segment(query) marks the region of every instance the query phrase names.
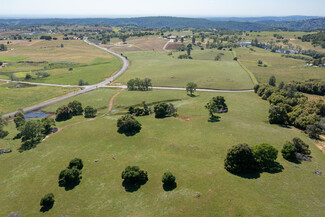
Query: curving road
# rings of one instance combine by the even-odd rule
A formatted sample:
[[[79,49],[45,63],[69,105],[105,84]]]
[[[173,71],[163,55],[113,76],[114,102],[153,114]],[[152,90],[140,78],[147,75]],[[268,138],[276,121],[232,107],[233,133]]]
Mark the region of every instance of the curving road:
[[[17,81],[13,81],[2,79],[0,81],[15,82],[34,85],[48,86],[59,87],[78,88],[82,88],[82,90],[74,93],[56,98],[36,105],[22,109],[24,113],[34,111],[45,107],[51,104],[85,93],[96,89],[101,87],[112,88],[120,88],[125,89],[128,87],[124,85],[120,86],[105,86],[112,82],[115,79],[126,71],[129,65],[127,59],[123,56],[112,51],[90,42],[85,38],[84,42],[90,45],[98,48],[115,56],[116,56],[122,60],[123,64],[122,68],[116,73],[107,79],[97,84],[85,86],[71,85],[50,84],[44,83],[25,82]],[[201,92],[214,92],[229,93],[252,92],[252,89],[244,90],[232,90],[210,89],[196,89],[196,91]],[[187,88],[171,87],[152,87],[152,89],[163,90],[176,90],[185,91]],[[2,117],[9,117],[14,115],[17,111],[2,115]],[[168,41],[166,45],[169,43]]]
[[[90,42],[86,39],[83,41],[88,44],[96,47],[118,57],[122,60],[123,64],[122,68],[116,73],[112,76],[105,80],[99,83],[94,85],[84,86],[66,85],[50,84],[41,83],[25,82],[18,82],[21,83],[36,85],[50,86],[61,87],[77,87],[84,88],[83,90],[63,96],[54,99],[49,101],[45,102],[26,108],[22,109],[24,113],[37,110],[47,106],[54,103],[61,101],[65,99],[79,95],[93,90],[100,87],[104,87],[106,85],[110,83],[116,78],[126,71],[128,67],[128,62],[126,58],[119,54],[113,52],[107,49]],[[2,117],[9,117],[14,115],[17,111],[2,115]],[[2,81],[15,82],[17,81],[15,81],[5,80],[1,79]]]

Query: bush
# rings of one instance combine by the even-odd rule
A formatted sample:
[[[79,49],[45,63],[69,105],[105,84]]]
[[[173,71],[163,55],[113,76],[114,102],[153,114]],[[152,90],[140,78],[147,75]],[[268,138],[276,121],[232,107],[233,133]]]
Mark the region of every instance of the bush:
[[[256,172],[257,170],[257,163],[254,156],[253,150],[246,144],[240,144],[235,146],[234,146],[230,149],[228,151],[224,164],[225,169],[230,172],[236,174],[249,173]]]
[[[294,137],[291,143],[292,144],[295,146],[297,154],[298,153],[300,153],[307,156],[311,154],[311,151],[309,149],[309,145],[308,145],[299,138],[295,137],[295,139]]]
[[[85,118],[92,118],[96,117],[97,111],[97,109],[91,106],[87,106],[85,109]]]
[[[236,61],[238,60],[238,57],[234,57],[233,60]]]
[[[296,153],[297,149],[296,148],[293,144],[289,143],[285,143],[281,151],[283,158],[287,160],[292,161],[296,160]]]
[[[40,202],[40,206],[42,206],[42,208],[49,209],[53,207],[55,201],[54,198],[54,194],[52,193],[48,193],[50,194],[47,194],[42,198]]]
[[[83,115],[81,114],[83,114],[83,110],[81,102],[74,100],[73,102],[69,102],[68,106],[72,111],[73,116]]]
[[[261,169],[265,170],[273,167],[276,159],[277,159],[278,150],[276,149],[272,146],[268,144],[264,143],[262,143],[262,144],[254,146],[253,149],[254,156],[257,162]]]
[[[148,181],[148,176],[146,171],[142,170],[137,166],[127,166],[123,172],[122,171],[122,176],[121,176],[124,181],[131,184],[144,183]]]
[[[73,113],[71,109],[68,106],[64,105],[62,106],[56,110],[56,121],[64,121],[72,118],[73,117]]]
[[[74,158],[74,159],[70,161],[68,168],[69,169],[76,168],[80,170],[83,168],[83,161],[79,158]]]
[[[164,185],[166,185],[170,186],[175,184],[176,178],[171,172],[165,172],[162,177],[162,181]]]
[[[141,128],[141,124],[132,116],[128,114],[118,119],[117,123],[118,131],[119,133],[124,134],[128,136],[130,136],[135,135],[135,134],[140,132]]]

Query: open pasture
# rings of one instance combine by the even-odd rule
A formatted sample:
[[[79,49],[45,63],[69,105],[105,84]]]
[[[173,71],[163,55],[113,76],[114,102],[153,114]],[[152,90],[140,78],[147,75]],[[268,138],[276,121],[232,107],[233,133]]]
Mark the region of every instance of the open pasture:
[[[123,54],[127,56],[131,63],[128,71],[115,81],[117,83],[121,83],[126,84],[128,80],[138,77],[141,78],[151,78],[154,86],[166,86],[185,87],[188,82],[196,82],[199,88],[230,89],[251,89],[253,85],[246,71],[243,70],[235,60],[234,62],[231,52],[227,51],[221,51],[214,49],[213,51],[207,50],[202,51],[198,50],[192,51],[193,59],[178,59],[177,57],[186,52],[174,52],[172,56],[168,56],[166,52],[155,52],[151,51],[143,52],[130,52]],[[220,53],[224,53],[220,61],[214,61],[214,58]]]
[[[278,83],[281,81],[288,82],[293,80],[298,81],[302,81],[310,79],[325,79],[325,68],[313,67],[306,67],[306,61],[302,60],[282,57],[282,55],[277,53],[273,53],[269,51],[262,49],[254,47],[255,52],[250,50],[249,48],[240,48],[236,49],[237,55],[242,64],[244,64],[248,69],[254,73],[256,77],[259,82],[267,82],[271,75],[276,76]],[[268,67],[258,66],[258,60],[263,60],[263,66],[265,63]]]
[[[0,87],[0,114],[3,114],[15,111],[19,109],[25,108],[43,102],[52,98],[66,94],[70,92],[77,91],[77,89],[71,88],[52,87],[38,86],[32,86],[21,88],[12,88],[14,84],[2,84]]]
[[[304,134],[293,128],[285,128],[267,123],[268,103],[259,99],[254,93],[198,93],[192,98],[182,91],[162,91],[134,92],[124,91],[115,100],[115,108],[121,111],[69,127],[53,135],[31,150],[20,153],[16,152],[6,155],[1,155],[0,182],[2,187],[0,215],[5,216],[12,211],[18,211],[27,216],[56,216],[61,215],[80,216],[238,216],[323,216],[325,186],[324,177],[311,173],[317,169],[324,171],[325,157]],[[296,136],[300,137],[310,145],[313,157],[312,162],[304,162],[297,167],[285,160],[278,153],[278,161],[285,169],[279,173],[263,173],[259,176],[246,178],[230,174],[222,167],[227,149],[236,144],[244,142],[253,145],[266,142],[271,144],[280,150],[284,142]],[[154,119],[154,115],[136,118],[142,125],[142,131],[133,137],[117,134],[116,121],[120,114],[126,111],[126,107],[145,101],[149,104],[164,100],[171,100],[178,109],[179,118]],[[58,186],[58,174],[75,156],[83,159],[84,165],[81,183],[72,190],[66,191]],[[122,185],[121,172],[127,165],[137,165],[148,172],[149,181],[135,192],[126,192]],[[220,122],[208,123],[208,113],[204,106],[212,97],[218,95],[224,96],[229,107],[229,113],[220,115]],[[169,192],[162,190],[161,175],[169,170],[176,176],[177,188]],[[41,197],[48,192],[53,192],[55,196],[55,203],[53,208],[45,214],[40,212],[39,202]],[[95,103],[97,96],[79,100],[84,104]],[[104,89],[93,93],[101,95],[112,90]],[[15,133],[12,129],[10,136]]]

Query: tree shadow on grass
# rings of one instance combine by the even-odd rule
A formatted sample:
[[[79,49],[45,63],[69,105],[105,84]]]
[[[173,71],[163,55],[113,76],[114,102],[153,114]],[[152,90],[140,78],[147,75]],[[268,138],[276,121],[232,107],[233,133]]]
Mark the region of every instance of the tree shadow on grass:
[[[253,172],[251,173],[231,173],[234,175],[238,176],[242,178],[249,179],[256,179],[260,178],[260,172]]]
[[[187,94],[188,96],[194,98],[200,96],[198,95],[193,94],[191,95],[192,94]]]
[[[292,127],[288,125],[283,124],[279,124],[277,125],[283,128],[289,129],[293,128]]]
[[[74,189],[74,188],[80,184],[80,180],[74,183],[60,183],[59,181],[59,187],[64,187],[65,191],[69,191]]]
[[[218,116],[214,116],[216,115],[212,116],[211,116],[208,121],[208,122],[212,123],[221,121],[220,120],[220,117]]]
[[[282,172],[284,168],[281,164],[277,162],[273,162],[273,164],[268,168],[263,171],[269,173],[273,174]]]
[[[118,133],[121,134],[125,134],[123,135],[130,137],[128,136],[133,136],[140,132],[141,131],[136,131],[126,132],[121,130],[117,130]]]
[[[29,150],[30,150],[36,147],[39,142],[40,144],[40,141],[33,142],[29,141],[25,141],[25,143],[24,141],[18,149],[19,152],[23,152]]]
[[[41,207],[40,212],[43,212],[44,213],[50,210],[51,208],[52,210],[53,205],[53,204],[49,206],[45,206]]]
[[[138,190],[142,185],[146,184],[147,181],[132,183],[124,181],[123,180],[122,185],[125,189],[126,192],[134,192]]]
[[[172,184],[167,185],[169,184],[163,184],[163,189],[166,191],[171,191],[175,189],[176,187],[177,189],[177,183],[175,182]]]

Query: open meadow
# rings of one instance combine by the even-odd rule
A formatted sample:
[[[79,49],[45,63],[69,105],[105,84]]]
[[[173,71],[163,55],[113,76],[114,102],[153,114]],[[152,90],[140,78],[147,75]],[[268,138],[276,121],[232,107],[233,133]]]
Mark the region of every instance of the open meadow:
[[[109,77],[120,69],[121,65],[121,61],[117,58],[101,50],[87,44],[80,40],[65,40],[59,39],[57,40],[33,40],[30,42],[26,40],[22,41],[13,41],[12,44],[8,45],[8,51],[0,52],[0,61],[6,62],[6,66],[4,68],[0,68],[0,78],[5,79],[9,79],[12,74],[17,79],[25,79],[27,73],[33,78],[31,78],[27,81],[44,83],[69,84],[78,85],[79,80],[81,79],[90,84],[98,83]],[[43,73],[46,72],[50,75],[46,77],[39,76],[38,73]]]
[[[258,82],[263,83],[267,82],[272,75],[276,76],[278,82],[282,81],[287,82],[294,80],[297,81],[302,81],[310,79],[325,79],[325,68],[315,67],[306,67],[306,61],[297,59],[282,57],[282,54],[276,53],[271,52],[263,49],[254,47],[253,51],[248,48],[239,48],[235,49],[237,55],[240,62],[247,68],[254,73],[255,77],[257,78]],[[263,64],[262,66],[258,66],[258,60],[262,60]],[[268,67],[262,67],[265,63]]]
[[[128,52],[123,54],[128,57],[130,63],[129,70],[114,82],[118,83],[126,84],[128,80],[138,77],[139,78],[148,78],[152,79],[152,84],[155,86],[185,87],[188,82],[196,82],[199,88],[226,89],[251,89],[253,84],[248,74],[237,62],[233,60],[232,52],[214,49],[212,50],[196,50],[192,51],[192,55],[193,59],[178,59],[177,57],[186,52],[173,52],[173,55],[167,55],[167,52],[155,52],[151,51],[141,52]],[[215,61],[214,59],[219,53],[223,54],[220,61]]]
[[[188,97],[184,91],[164,91],[132,92],[124,90],[114,101],[114,112],[86,122],[83,117],[75,117],[67,122],[61,122],[60,127],[79,120],[84,122],[66,128],[52,135],[33,149],[20,153],[15,150],[20,146],[16,139],[13,144],[14,153],[0,155],[0,183],[2,187],[0,216],[4,216],[13,211],[19,210],[24,216],[56,216],[60,215],[79,216],[229,216],[323,216],[325,186],[324,177],[311,173],[315,170],[325,170],[325,157],[304,134],[293,128],[284,128],[277,125],[270,125],[267,120],[269,104],[253,93],[196,93],[196,97]],[[285,141],[294,137],[299,137],[310,145],[313,157],[311,162],[304,162],[297,167],[282,158],[279,152],[277,161],[284,167],[282,172],[272,174],[266,172],[254,177],[245,178],[228,173],[224,168],[224,160],[228,149],[233,145],[244,143],[254,145],[266,142],[271,144],[279,150]],[[145,100],[150,106],[160,101],[171,101],[178,110],[179,116],[162,119],[156,119],[153,115],[135,118],[142,124],[142,132],[130,137],[117,133],[116,120],[132,105],[140,104]],[[75,157],[81,158],[84,163],[81,183],[72,190],[67,191],[58,186],[58,174]],[[149,178],[148,182],[136,191],[127,193],[122,185],[121,172],[127,165],[137,165],[148,172]],[[220,115],[220,122],[208,123],[208,113],[204,106],[211,98],[219,95],[224,96],[230,112]],[[98,99],[102,99],[104,106],[115,90],[101,89],[90,93],[91,97],[77,97],[84,105],[98,103]],[[40,212],[39,202],[41,197],[48,192],[53,192],[55,196],[54,208],[44,214]],[[177,188],[172,191],[163,191],[161,177],[165,171],[170,171],[176,176]],[[6,128],[10,130],[9,139],[16,135],[12,123]],[[49,111],[55,110],[60,104],[49,107]],[[7,143],[10,139],[0,140],[0,144]]]
[[[15,88],[13,84],[0,84],[0,114],[4,114],[28,107],[51,99],[60,96],[79,90],[76,88],[68,88],[56,87],[34,86],[29,86],[25,87]]]

